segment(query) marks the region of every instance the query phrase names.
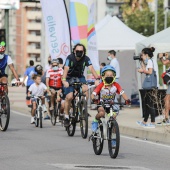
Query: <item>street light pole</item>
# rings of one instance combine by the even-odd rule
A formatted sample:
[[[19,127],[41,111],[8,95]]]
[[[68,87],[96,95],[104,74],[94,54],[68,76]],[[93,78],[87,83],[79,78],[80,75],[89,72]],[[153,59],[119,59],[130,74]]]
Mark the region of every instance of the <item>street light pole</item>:
[[[5,9],[5,18],[4,16],[5,22],[6,36],[6,43],[5,41],[6,45],[6,52],[8,55],[9,49],[9,9]]]
[[[155,17],[154,30],[154,34],[158,33],[157,32],[157,28],[158,18],[158,0],[155,0]]]

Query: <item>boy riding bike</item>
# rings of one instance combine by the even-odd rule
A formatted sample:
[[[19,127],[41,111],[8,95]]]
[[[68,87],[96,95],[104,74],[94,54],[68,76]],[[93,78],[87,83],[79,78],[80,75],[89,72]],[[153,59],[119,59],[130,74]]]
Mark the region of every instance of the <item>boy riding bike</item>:
[[[95,117],[95,118],[92,123],[92,131],[95,133],[98,127],[98,122],[100,119],[101,118],[105,116],[105,109],[100,104],[103,102],[114,102],[114,101],[116,94],[117,93],[121,95],[124,99],[126,104],[129,105],[130,105],[131,102],[130,101],[119,84],[115,82],[116,76],[116,71],[113,66],[108,65],[104,67],[101,72],[102,76],[102,78],[103,82],[102,82],[96,87],[91,96],[92,100],[96,99],[95,98],[95,96],[100,95],[100,103],[98,106],[98,113]]]
[[[28,96],[32,96],[30,95],[36,96],[40,96],[41,100],[42,98],[43,110],[45,110],[46,109],[45,104],[45,100],[44,93],[47,91],[50,95],[50,91],[47,88],[45,84],[41,82],[41,75],[38,75],[34,74],[32,78],[33,79],[35,83],[34,83],[29,87],[28,92]],[[31,116],[32,114],[31,120],[31,124],[34,124],[35,123],[35,119],[34,119],[36,107],[36,103],[35,99],[32,99],[32,109]]]

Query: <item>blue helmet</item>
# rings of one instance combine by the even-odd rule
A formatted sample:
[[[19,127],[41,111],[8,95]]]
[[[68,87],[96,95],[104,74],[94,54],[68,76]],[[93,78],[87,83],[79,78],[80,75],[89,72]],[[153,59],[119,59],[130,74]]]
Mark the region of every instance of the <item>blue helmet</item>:
[[[109,70],[114,72],[116,77],[116,71],[114,67],[110,65],[106,65],[105,68],[104,66],[101,72],[102,76],[104,76],[105,71],[108,71]]]

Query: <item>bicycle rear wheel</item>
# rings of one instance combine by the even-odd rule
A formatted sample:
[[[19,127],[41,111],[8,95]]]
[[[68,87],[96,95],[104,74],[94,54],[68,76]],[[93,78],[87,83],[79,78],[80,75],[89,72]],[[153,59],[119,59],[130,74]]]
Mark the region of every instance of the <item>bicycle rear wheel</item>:
[[[74,103],[74,102],[73,100],[72,105],[71,109],[70,109],[72,114],[70,116],[70,120],[69,118],[70,124],[66,129],[69,137],[70,136],[74,136],[76,127],[76,122],[77,118],[76,111]]]
[[[2,131],[6,131],[8,127],[9,123],[10,115],[10,104],[9,99],[7,95],[8,94],[6,94],[1,97],[1,102],[0,117],[0,130]]]
[[[111,126],[112,127],[108,128],[108,139],[109,137],[108,143],[108,147],[109,153],[111,158],[116,158],[118,154],[119,150],[120,142],[120,137],[119,128],[118,124],[116,120],[114,120],[111,122]]]
[[[87,105],[87,101],[83,99],[80,103],[79,105],[80,115],[80,125],[82,139],[83,137],[84,139],[87,138],[88,132],[88,120]]]
[[[38,127],[39,125],[39,119],[38,114],[36,109],[35,112],[35,127]]]
[[[51,113],[51,122],[54,127],[56,125],[57,113],[58,115],[57,111],[58,111],[56,108],[56,103],[54,103],[54,109],[50,111]]]
[[[39,111],[39,116],[40,124],[40,128],[42,128],[42,108],[40,106]]]
[[[92,140],[93,142],[93,148],[94,152],[96,155],[100,155],[102,152],[104,143],[103,136],[103,126],[100,126],[96,132]]]

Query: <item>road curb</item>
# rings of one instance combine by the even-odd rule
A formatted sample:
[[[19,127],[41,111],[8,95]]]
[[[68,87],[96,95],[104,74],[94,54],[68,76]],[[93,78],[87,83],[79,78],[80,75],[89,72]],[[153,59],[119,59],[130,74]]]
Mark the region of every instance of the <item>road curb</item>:
[[[133,137],[142,139],[151,141],[159,143],[168,144],[170,144],[170,133],[168,132],[164,132],[164,133],[149,131],[142,129],[128,127],[120,125],[119,124],[120,134]]]

